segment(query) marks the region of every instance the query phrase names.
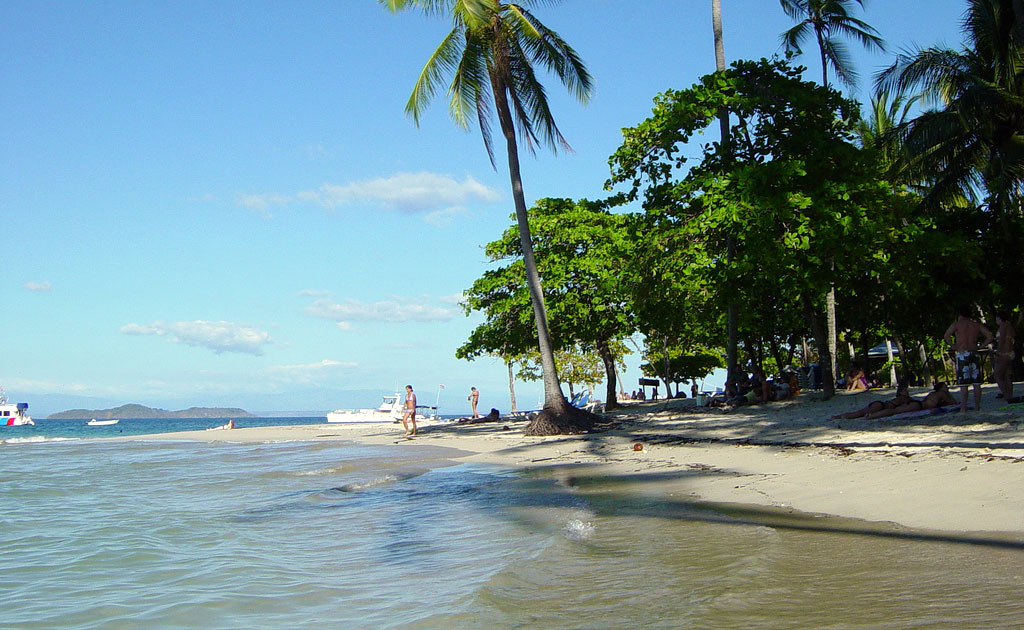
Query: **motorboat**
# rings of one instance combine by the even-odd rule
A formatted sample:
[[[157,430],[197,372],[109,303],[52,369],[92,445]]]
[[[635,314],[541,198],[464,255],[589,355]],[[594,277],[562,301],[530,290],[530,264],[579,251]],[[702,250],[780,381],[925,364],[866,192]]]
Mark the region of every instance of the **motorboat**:
[[[117,419],[99,420],[94,418],[86,423],[89,426],[105,426],[118,424],[119,420]]]
[[[395,422],[400,422],[403,416],[403,404],[404,400],[400,394],[382,395],[382,402],[378,407],[365,409],[338,409],[325,414],[329,423],[336,423]],[[417,423],[430,421],[436,418],[437,407],[417,406],[416,419]],[[430,415],[426,415],[421,410],[427,411]]]
[[[9,403],[7,397],[0,387],[0,426],[10,426],[33,425],[35,424],[31,417],[27,415],[28,403]]]

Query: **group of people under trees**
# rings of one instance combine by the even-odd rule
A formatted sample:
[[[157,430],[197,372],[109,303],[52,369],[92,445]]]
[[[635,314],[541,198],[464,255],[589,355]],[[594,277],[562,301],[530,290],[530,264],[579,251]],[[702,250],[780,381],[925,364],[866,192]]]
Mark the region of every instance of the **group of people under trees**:
[[[724,404],[735,405],[752,404],[786,400],[795,396],[799,393],[800,385],[796,371],[788,367],[775,379],[767,379],[761,367],[753,365],[749,376],[745,370],[740,370],[733,374],[725,383],[725,397]]]
[[[961,386],[961,396],[959,401],[950,392],[946,382],[937,382],[932,390],[920,400],[910,396],[907,383],[900,383],[892,400],[875,400],[860,409],[836,415],[834,419],[866,418],[872,419],[956,405],[964,412],[968,409],[968,390],[973,387],[974,409],[981,409],[981,384],[984,379],[980,349],[988,346],[991,351],[994,378],[1000,390],[997,396],[1011,402],[1019,402],[1013,395],[1012,362],[1014,358],[1015,333],[1008,311],[998,311],[996,319],[998,327],[996,334],[971,317],[970,309],[960,308],[956,319],[945,332],[944,337],[955,360],[956,383]],[[750,377],[746,371],[737,371],[726,383],[724,404],[733,405],[762,403],[789,398],[799,392],[799,381],[794,370],[788,368],[775,380],[767,380],[760,366],[754,365]],[[840,384],[848,391],[858,391],[879,387],[877,381],[854,363]]]

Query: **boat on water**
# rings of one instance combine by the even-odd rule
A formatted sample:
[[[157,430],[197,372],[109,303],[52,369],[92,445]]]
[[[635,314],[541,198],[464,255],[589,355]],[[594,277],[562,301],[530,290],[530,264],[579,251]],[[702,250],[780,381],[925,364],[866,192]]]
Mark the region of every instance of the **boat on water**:
[[[337,409],[326,414],[328,423],[372,422],[400,422],[403,415],[403,404],[404,400],[401,395],[396,393],[391,395],[383,395],[381,404],[377,408],[359,409]],[[437,408],[429,406],[417,406],[416,419],[417,423],[427,423],[436,420]]]
[[[28,403],[10,403],[2,388],[0,388],[0,426],[10,426],[33,425],[35,424],[31,417],[27,414]]]
[[[120,421],[118,419],[100,420],[94,418],[86,423],[89,426],[102,426],[115,425]]]

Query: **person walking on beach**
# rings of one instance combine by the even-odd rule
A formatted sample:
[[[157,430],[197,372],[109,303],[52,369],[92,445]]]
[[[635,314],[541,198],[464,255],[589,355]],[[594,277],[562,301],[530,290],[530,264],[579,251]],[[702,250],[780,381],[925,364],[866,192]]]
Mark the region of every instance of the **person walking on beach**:
[[[476,387],[471,387],[471,392],[467,399],[471,402],[472,412],[474,420],[475,419],[480,417],[478,410],[479,392]]]
[[[1002,310],[997,313],[996,320],[998,327],[996,335],[996,345],[994,361],[994,378],[1004,399],[1008,402],[1013,396],[1012,361],[1014,357],[1015,331],[1009,320],[1010,316],[1008,311]]]
[[[415,394],[411,385],[405,387],[406,392],[402,422],[405,429],[405,436],[410,437],[416,435],[417,431],[416,419],[415,417],[416,413],[417,399]],[[412,431],[409,430],[409,423],[410,419],[412,424]]]
[[[974,390],[975,410],[980,410],[981,399],[982,363],[977,353],[979,347],[978,338],[983,337],[982,346],[987,346],[993,341],[993,335],[986,327],[971,318],[969,309],[963,307],[958,310],[958,317],[947,330],[944,336],[946,342],[950,344],[955,355],[955,365],[957,381],[962,387],[961,394],[961,413],[966,412],[967,404],[968,386],[973,385]]]

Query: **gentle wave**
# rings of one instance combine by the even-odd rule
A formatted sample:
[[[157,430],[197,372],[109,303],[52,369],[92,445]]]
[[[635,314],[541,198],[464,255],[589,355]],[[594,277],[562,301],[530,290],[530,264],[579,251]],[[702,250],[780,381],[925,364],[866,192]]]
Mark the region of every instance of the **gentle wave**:
[[[623,492],[620,478],[572,484],[537,473],[454,464],[420,445],[372,446],[327,442],[272,444],[65,440],[6,448],[0,458],[0,572],[5,586],[1,625],[26,629],[161,628],[414,628],[425,630],[460,628],[789,627],[909,627],[934,618],[934,626],[1020,628],[1024,613],[1019,596],[1021,551],[939,540],[917,541],[880,528],[866,534],[841,524],[827,532],[820,519],[794,517],[792,527],[758,525],[757,510],[711,512],[682,498],[652,500]]]
[[[78,440],[82,438],[60,437],[49,437],[40,435],[38,436],[22,437],[0,438],[0,444],[23,444],[49,442],[58,442],[74,440]]]

